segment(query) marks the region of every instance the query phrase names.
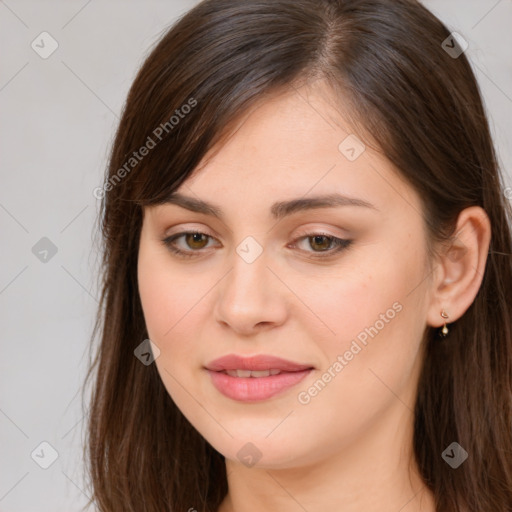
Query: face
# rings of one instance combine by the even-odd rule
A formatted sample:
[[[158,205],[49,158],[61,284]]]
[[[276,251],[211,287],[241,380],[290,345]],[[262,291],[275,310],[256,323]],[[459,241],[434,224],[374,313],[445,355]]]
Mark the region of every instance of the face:
[[[426,323],[429,290],[426,238],[419,197],[380,154],[359,145],[350,127],[332,116],[334,100],[318,83],[314,88],[298,90],[267,99],[249,113],[231,138],[177,190],[183,196],[212,204],[218,215],[171,203],[145,209],[139,249],[138,272],[140,296],[150,339],[160,351],[155,363],[167,391],[187,419],[216,450],[232,461],[244,463],[248,456],[261,467],[282,468],[317,462],[370,435],[380,425],[391,425],[411,416],[422,355],[421,342]],[[208,370],[215,359],[234,354],[243,358],[263,355],[276,357],[301,365],[275,375],[248,377]],[[343,197],[331,205],[313,199],[336,194]],[[266,360],[256,369],[280,369],[278,362]]]

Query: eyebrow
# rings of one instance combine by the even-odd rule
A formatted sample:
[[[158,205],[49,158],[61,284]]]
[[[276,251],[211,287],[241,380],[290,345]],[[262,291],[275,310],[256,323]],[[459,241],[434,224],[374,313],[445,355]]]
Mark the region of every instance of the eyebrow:
[[[273,218],[277,220],[298,212],[321,208],[328,208],[344,206],[352,206],[368,208],[379,211],[374,205],[364,200],[335,193],[331,194],[305,198],[301,198],[285,201],[275,202],[271,207],[270,211]],[[224,217],[222,210],[217,206],[202,200],[186,196],[180,193],[176,192],[166,198],[165,204],[174,204],[191,211],[213,216],[220,219]]]

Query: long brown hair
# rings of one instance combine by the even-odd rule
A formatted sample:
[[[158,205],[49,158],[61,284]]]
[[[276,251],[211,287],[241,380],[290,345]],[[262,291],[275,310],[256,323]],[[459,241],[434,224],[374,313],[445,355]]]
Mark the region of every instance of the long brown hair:
[[[100,512],[216,511],[228,489],[224,459],[187,421],[165,390],[154,364],[145,367],[134,355],[134,350],[148,337],[137,288],[137,258],[143,206],[162,203],[190,175],[207,152],[228,133],[227,127],[266,95],[311,79],[325,79],[344,100],[343,112],[359,129],[367,144],[380,150],[420,195],[430,243],[450,240],[460,210],[475,205],[484,208],[492,223],[491,243],[483,281],[475,300],[463,317],[450,326],[449,340],[440,343],[435,329],[426,326],[424,362],[415,411],[414,451],[422,477],[435,498],[437,511],[501,512],[512,505],[512,275],[511,208],[504,195],[504,187],[476,79],[464,53],[456,56],[445,47],[463,50],[444,25],[420,3],[410,0],[205,0],[178,20],[149,54],[130,89],[112,150],[101,196],[102,276],[101,304],[92,337],[100,339],[85,384],[94,377],[87,430],[86,463],[93,501]],[[440,455],[455,440],[470,454],[467,460],[455,471]]]

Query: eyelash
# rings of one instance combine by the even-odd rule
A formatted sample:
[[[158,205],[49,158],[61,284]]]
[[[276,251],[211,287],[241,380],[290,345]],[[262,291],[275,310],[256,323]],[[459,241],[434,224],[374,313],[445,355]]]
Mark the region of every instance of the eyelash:
[[[348,248],[352,244],[353,240],[335,237],[326,233],[318,232],[311,233],[308,233],[298,238],[292,243],[295,243],[301,240],[319,236],[331,239],[335,249],[329,249],[322,251],[312,251],[315,256],[311,256],[312,259],[324,259],[332,256]],[[200,231],[191,230],[172,235],[162,240],[163,244],[173,253],[180,257],[184,258],[197,257],[202,250],[196,250],[186,251],[176,248],[174,241],[185,235],[191,235],[196,234],[203,235],[210,239],[214,238]]]

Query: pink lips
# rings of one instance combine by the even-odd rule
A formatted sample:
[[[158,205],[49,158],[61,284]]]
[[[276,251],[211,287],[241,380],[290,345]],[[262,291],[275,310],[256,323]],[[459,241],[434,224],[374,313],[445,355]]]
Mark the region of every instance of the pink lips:
[[[314,368],[310,365],[305,365],[268,355],[261,355],[249,357],[243,357],[233,354],[214,360],[205,366],[211,377],[212,382],[219,392],[232,399],[246,402],[261,401],[276,395],[297,384],[307,376]],[[264,377],[234,377],[227,374],[225,370],[250,370],[259,371],[272,369],[281,371],[281,373]]]

